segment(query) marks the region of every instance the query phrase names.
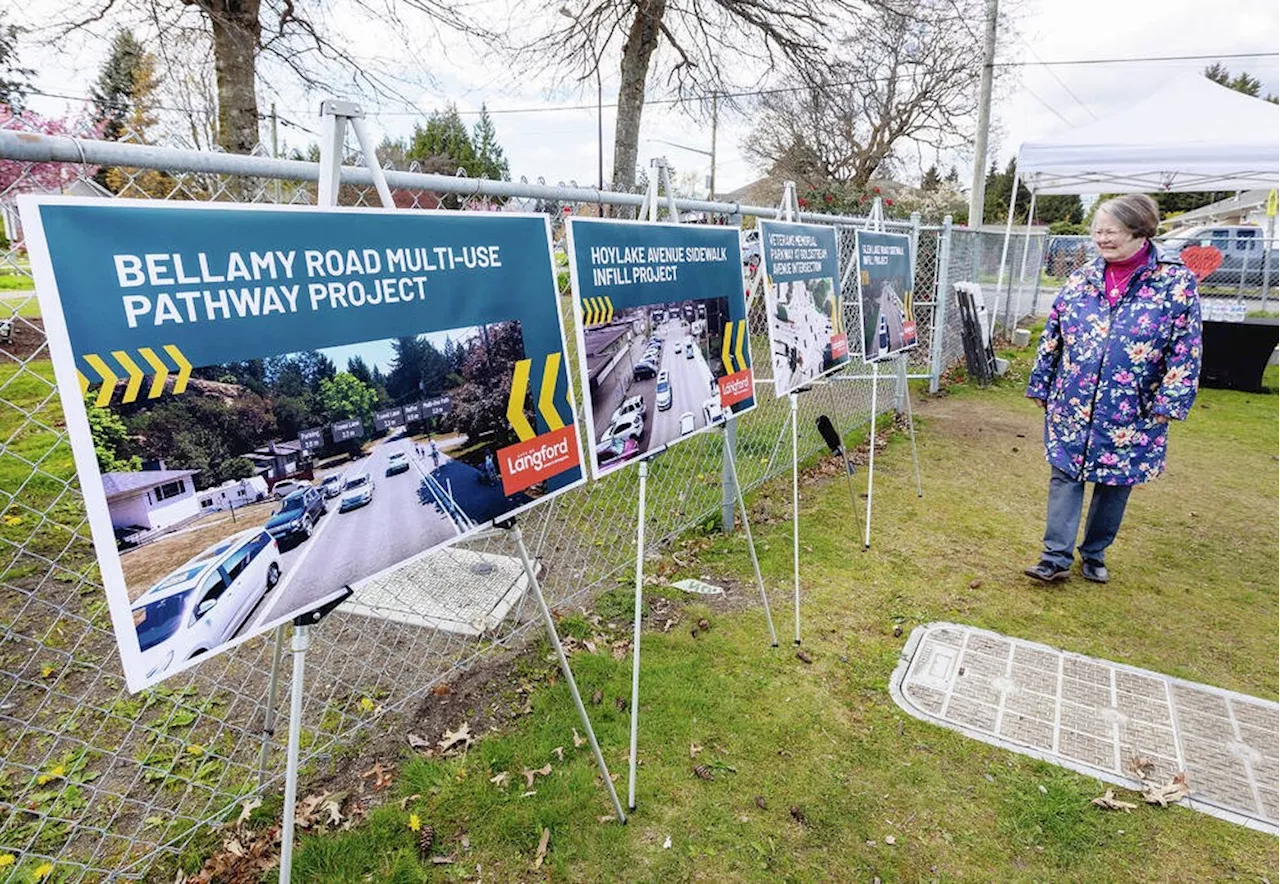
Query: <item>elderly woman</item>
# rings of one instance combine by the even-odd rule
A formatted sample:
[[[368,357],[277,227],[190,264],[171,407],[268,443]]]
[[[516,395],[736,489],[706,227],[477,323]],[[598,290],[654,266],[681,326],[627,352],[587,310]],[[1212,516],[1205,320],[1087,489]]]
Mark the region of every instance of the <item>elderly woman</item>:
[[[1106,584],[1105,553],[1117,534],[1132,486],[1155,478],[1164,471],[1169,420],[1185,420],[1195,398],[1201,361],[1201,317],[1195,277],[1178,259],[1161,256],[1150,240],[1157,232],[1159,209],[1150,197],[1134,194],[1104,201],[1096,211],[1091,234],[1101,257],[1073,272],[1053,302],[1025,393],[1045,410],[1045,447],[1051,469],[1044,546],[1039,562],[1024,573],[1047,584],[1069,577],[1087,481],[1094,485],[1079,554],[1084,579]]]

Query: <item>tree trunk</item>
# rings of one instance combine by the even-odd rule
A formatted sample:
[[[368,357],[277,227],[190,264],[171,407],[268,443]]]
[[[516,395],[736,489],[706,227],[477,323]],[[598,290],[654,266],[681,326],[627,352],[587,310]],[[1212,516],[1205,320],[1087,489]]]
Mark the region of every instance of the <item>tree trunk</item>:
[[[247,154],[259,143],[259,115],[256,97],[256,57],[260,41],[259,0],[205,0],[199,3],[209,17],[212,30],[218,103],[218,140],[221,147],[230,153]]]
[[[645,97],[645,89],[651,56],[657,47],[660,32],[659,25],[665,10],[666,0],[641,0],[623,49],[615,135],[615,151],[613,167],[613,180],[616,187],[630,190],[635,184],[640,126]]]

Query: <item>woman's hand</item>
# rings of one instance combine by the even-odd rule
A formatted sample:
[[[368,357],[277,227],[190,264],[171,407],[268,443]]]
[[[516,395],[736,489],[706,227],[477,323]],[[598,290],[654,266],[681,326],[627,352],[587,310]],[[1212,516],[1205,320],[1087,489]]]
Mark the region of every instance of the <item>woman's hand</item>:
[[[1163,425],[1168,424],[1169,419],[1167,415],[1161,414],[1156,414],[1153,418],[1156,423]]]
[[[1047,400],[1043,399],[1036,398],[1032,400],[1043,410],[1047,410]]]

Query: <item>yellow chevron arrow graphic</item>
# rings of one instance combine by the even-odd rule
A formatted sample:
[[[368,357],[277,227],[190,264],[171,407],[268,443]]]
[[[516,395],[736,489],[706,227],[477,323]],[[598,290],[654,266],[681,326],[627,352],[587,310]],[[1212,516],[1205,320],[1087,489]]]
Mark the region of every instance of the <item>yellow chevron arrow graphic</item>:
[[[545,360],[538,405],[538,411],[543,417],[551,431],[562,429],[564,425],[555,407],[554,397],[561,357],[559,352],[549,353]]]
[[[154,371],[154,376],[146,398],[153,399],[158,397],[164,392],[164,384],[169,372],[167,365],[157,356],[151,348],[139,348],[140,354]]]
[[[102,379],[103,383],[95,400],[94,406],[101,408],[110,404],[117,380],[116,376],[102,359],[97,354],[86,354],[84,359]]]
[[[82,397],[86,394],[91,384],[88,378],[82,373],[84,372],[77,371],[78,378]]]
[[[132,359],[126,351],[113,351],[112,356],[124,369],[130,378],[121,401],[124,404],[135,401],[144,376],[142,371]]]
[[[733,335],[733,328],[734,324],[731,320],[724,328],[722,350],[722,360],[727,374],[733,374],[734,370],[732,362],[731,350]]]
[[[610,298],[606,297],[604,299],[606,307],[606,315],[605,322],[612,322],[614,315],[614,308]]]
[[[747,319],[739,320],[739,326],[737,335],[735,353],[740,371],[745,371],[748,367],[745,361],[743,350],[747,325]]]
[[[185,391],[192,369],[191,365],[175,345],[164,345],[165,352],[172,358],[179,368],[179,373],[175,380],[173,394],[178,395]]]
[[[594,325],[599,323],[600,313],[599,299],[594,297],[590,299],[591,307],[591,316],[590,323]]]
[[[511,426],[515,431],[520,441],[526,441],[534,437],[535,433],[524,413],[524,404],[528,388],[532,359],[523,359],[515,363],[511,389],[506,415]]]

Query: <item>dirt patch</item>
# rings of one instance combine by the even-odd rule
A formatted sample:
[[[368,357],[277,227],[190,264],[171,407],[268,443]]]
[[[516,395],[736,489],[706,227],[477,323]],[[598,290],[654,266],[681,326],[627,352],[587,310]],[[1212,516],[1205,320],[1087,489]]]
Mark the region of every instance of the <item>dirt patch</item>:
[[[8,342],[0,343],[0,352],[19,362],[26,361],[38,352],[44,350],[46,339],[43,320],[37,317],[24,317],[12,316],[11,336]],[[40,354],[47,358],[48,353],[44,352]],[[1,320],[10,317],[0,316]]]

